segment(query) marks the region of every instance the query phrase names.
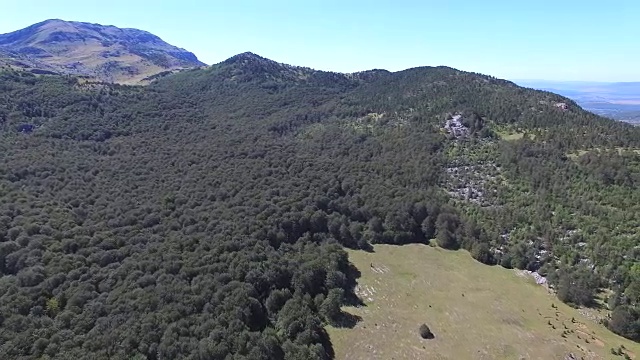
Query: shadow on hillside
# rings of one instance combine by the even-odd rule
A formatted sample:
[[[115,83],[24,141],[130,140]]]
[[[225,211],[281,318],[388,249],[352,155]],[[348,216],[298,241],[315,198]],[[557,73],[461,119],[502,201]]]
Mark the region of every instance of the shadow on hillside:
[[[355,307],[367,306],[358,296],[355,291],[357,285],[357,281],[362,275],[360,271],[356,266],[349,262],[349,267],[346,272],[347,282],[347,287],[345,288],[349,290],[345,293],[345,305],[350,306],[357,306]]]
[[[368,242],[365,243],[367,244],[362,245],[361,249],[359,249],[369,253],[374,253],[375,251],[373,245]]]
[[[324,328],[321,328],[322,333],[319,335],[321,335],[321,339],[320,341],[325,351],[327,356],[326,358],[329,359],[335,359],[335,351],[331,342],[329,335]]]
[[[596,294],[593,300],[589,303],[587,307],[591,309],[600,310],[604,310],[608,309],[608,305],[606,304],[605,300],[608,295],[606,291],[600,288],[596,290]]]
[[[332,325],[337,328],[347,328],[351,329],[355,327],[356,326],[358,322],[362,321],[362,317],[357,315],[352,314],[344,311],[342,311],[338,319],[333,322]]]

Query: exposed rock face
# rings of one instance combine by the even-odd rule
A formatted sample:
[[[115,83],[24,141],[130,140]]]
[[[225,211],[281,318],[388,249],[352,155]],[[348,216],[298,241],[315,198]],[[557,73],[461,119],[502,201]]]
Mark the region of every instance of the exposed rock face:
[[[131,83],[140,83],[146,78],[167,71],[203,66],[194,54],[169,44],[153,34],[138,29],[123,29],[113,26],[58,20],[48,20],[17,31],[0,35],[0,65],[28,69],[36,73],[59,73],[85,76],[108,82]]]
[[[448,133],[452,135],[456,138],[463,138],[469,136],[469,130],[462,122],[462,115],[454,115],[452,118],[446,121],[444,128]]]

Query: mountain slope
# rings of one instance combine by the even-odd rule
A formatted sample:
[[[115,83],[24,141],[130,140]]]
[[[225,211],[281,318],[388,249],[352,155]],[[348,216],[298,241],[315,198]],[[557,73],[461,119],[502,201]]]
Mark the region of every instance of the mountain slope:
[[[248,52],[207,68],[184,71],[160,79],[145,87],[87,83],[63,76],[39,76],[17,71],[0,72],[0,311],[0,357],[33,359],[184,358],[221,359],[334,359],[326,324],[349,327],[359,320],[340,311],[343,303],[359,303],[353,289],[359,273],[351,266],[344,248],[371,250],[371,244],[434,243],[443,248],[465,248],[480,262],[537,271],[548,278],[561,300],[581,306],[598,304],[611,315],[609,328],[636,341],[640,283],[638,227],[640,223],[640,129],[592,115],[560,95],[522,88],[503,80],[443,67],[422,67],[394,73],[379,70],[355,74],[338,74],[281,64]],[[595,291],[601,287],[610,297],[606,305]],[[500,295],[486,289],[488,298]],[[449,131],[453,123],[461,132]]]
[[[601,82],[572,82],[532,81],[517,81],[520,85],[554,92],[569,97],[574,100],[584,108],[599,115],[633,123],[638,123],[638,118],[637,113],[640,108],[640,83],[636,82],[609,83]]]
[[[0,35],[0,65],[31,69],[42,71],[86,76],[109,82],[138,83],[151,76],[166,71],[203,66],[194,54],[166,43],[156,36],[145,31],[134,29],[122,29],[115,27],[79,22],[70,22],[59,20],[48,20],[17,31]]]

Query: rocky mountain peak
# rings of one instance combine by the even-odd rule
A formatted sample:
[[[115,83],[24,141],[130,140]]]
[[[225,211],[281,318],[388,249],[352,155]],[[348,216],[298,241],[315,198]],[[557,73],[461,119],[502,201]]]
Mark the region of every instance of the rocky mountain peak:
[[[150,77],[160,73],[205,65],[192,53],[167,43],[157,36],[143,30],[56,19],[50,19],[8,34],[0,34],[0,64],[31,70],[85,76],[102,81],[126,83],[139,83]]]

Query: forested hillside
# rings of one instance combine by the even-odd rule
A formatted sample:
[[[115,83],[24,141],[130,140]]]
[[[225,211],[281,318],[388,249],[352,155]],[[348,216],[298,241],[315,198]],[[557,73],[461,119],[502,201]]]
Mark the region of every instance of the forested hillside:
[[[555,285],[563,302],[593,306],[597,288],[610,290],[611,330],[640,341],[639,303],[640,297],[639,233],[640,129],[588,114],[571,101],[554,94],[525,89],[505,81],[443,67],[412,69],[396,73],[379,70],[345,75],[283,65],[247,52],[203,70],[190,70],[157,80],[147,87],[82,83],[73,77],[39,76],[7,70],[0,77],[0,357],[32,359],[329,359],[334,357],[324,324],[347,326],[353,321],[339,309],[343,303],[356,300],[352,292],[358,273],[349,263],[344,247],[368,250],[373,243],[407,244],[434,241],[443,248],[466,248],[481,262],[540,271]],[[460,119],[460,135],[443,128],[451,119]]]

